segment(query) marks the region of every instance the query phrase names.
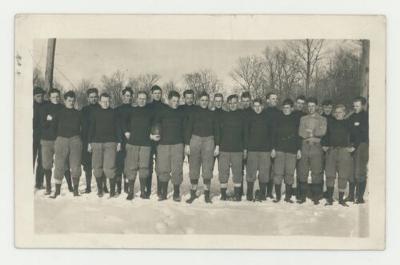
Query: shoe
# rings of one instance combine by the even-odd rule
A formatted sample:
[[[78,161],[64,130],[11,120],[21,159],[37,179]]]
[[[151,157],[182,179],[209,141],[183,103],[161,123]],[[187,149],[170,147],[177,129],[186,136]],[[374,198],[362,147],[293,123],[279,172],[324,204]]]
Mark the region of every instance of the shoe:
[[[46,195],[50,195],[51,193],[51,181],[52,171],[50,170],[45,170],[45,174],[46,186],[46,190],[44,194]]]
[[[196,190],[192,190],[191,188],[190,193],[190,197],[187,201],[186,199],[186,203],[190,204],[197,198],[196,194]]]
[[[355,200],[355,183],[349,183],[349,191],[348,196],[343,200],[346,202],[354,202]]]
[[[115,197],[116,193],[115,192],[116,184],[115,177],[110,179],[109,178],[110,191],[109,198],[111,198]]]
[[[339,204],[345,207],[349,207],[348,206],[344,200],[343,196],[344,198],[344,192],[339,192]]]
[[[163,201],[167,199],[168,186],[168,182],[164,182],[160,181],[159,183],[160,189],[160,195],[158,199],[158,201]]]
[[[366,186],[366,181],[362,181],[364,182],[359,182],[357,185],[357,195],[356,204],[361,204],[365,203],[365,202],[363,197],[365,192]]]
[[[204,193],[205,202],[208,203],[212,203],[210,196],[210,191],[209,190],[205,190]]]
[[[103,182],[101,178],[96,178],[97,190],[97,194],[99,198],[103,197]]]
[[[276,184],[275,187],[276,198],[272,201],[275,203],[278,203],[281,199],[281,184]]]
[[[241,193],[241,188],[240,186],[238,187],[234,187],[234,201],[241,201],[241,196],[242,198]]]
[[[61,184],[57,184],[55,185],[56,189],[54,194],[49,197],[53,199],[54,199],[60,195],[61,188]]]
[[[126,186],[127,186],[128,190],[128,195],[126,199],[129,200],[133,200],[134,196],[134,180],[130,180],[132,179],[128,180],[128,182]]]
[[[75,178],[71,179],[73,180],[73,196],[78,197],[76,196],[80,196],[79,191],[79,178]]]
[[[226,193],[227,189],[226,188],[222,188],[220,189],[221,195],[220,200],[225,201],[227,200],[227,194]]]
[[[326,196],[326,201],[325,206],[328,206],[333,205],[333,197],[334,187],[327,187]]]
[[[285,197],[284,201],[289,203],[293,203],[292,199],[291,201],[292,191],[292,186],[288,184],[285,184]]]
[[[254,186],[254,182],[247,182],[247,190],[246,197],[247,201],[253,201],[254,199],[253,192]]]

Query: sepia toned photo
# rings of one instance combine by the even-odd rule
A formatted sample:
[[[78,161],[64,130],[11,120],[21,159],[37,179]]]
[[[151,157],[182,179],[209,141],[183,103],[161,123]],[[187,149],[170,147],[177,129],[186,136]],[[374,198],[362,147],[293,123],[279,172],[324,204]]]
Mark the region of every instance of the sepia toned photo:
[[[161,15],[132,16],[102,15],[83,16],[65,15],[21,15],[16,17],[15,79],[16,98],[15,121],[15,153],[34,163],[15,164],[15,199],[16,242],[18,247],[194,248],[280,249],[384,249],[385,227],[385,23],[382,17],[301,16]],[[297,23],[312,26],[299,33],[291,27]],[[274,29],[263,26],[275,22],[281,25]],[[133,27],[126,33],[116,24]],[[77,32],[70,27],[80,24]],[[367,30],[364,23],[371,25]]]

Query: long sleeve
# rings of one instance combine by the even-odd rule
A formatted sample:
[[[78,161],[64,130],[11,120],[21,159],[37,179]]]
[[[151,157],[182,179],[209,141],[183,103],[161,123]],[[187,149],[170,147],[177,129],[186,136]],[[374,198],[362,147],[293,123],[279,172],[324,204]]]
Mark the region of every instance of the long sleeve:
[[[329,138],[330,136],[330,126],[329,121],[327,124],[326,133],[321,139],[321,145],[324,146],[330,146]]]
[[[305,117],[307,116],[305,116],[300,119],[299,132],[299,136],[303,138],[304,139],[308,138],[309,136],[309,135],[306,131],[306,121]]]
[[[215,145],[219,145],[220,141],[220,129],[218,119],[218,117],[214,112],[212,113],[213,117],[213,127],[214,139]]]
[[[94,113],[91,113],[90,116],[90,122],[88,130],[88,134],[87,138],[89,144],[90,143],[93,141],[96,129],[96,121]]]
[[[321,137],[325,135],[327,130],[327,120],[326,118],[321,116],[319,120],[318,121],[318,125],[315,129],[314,134],[314,136],[319,137]]]
[[[115,109],[114,111],[114,115],[115,127],[117,143],[122,143],[122,136],[123,132],[122,134],[121,122],[119,118],[118,112]],[[124,116],[123,114],[122,118]]]
[[[243,126],[243,134],[244,142],[243,140],[244,148],[245,149],[249,148],[248,147],[248,145],[251,127],[251,121],[250,123],[247,119],[246,122],[243,118],[242,122]]]
[[[183,125],[184,123],[184,143],[185,145],[189,145],[190,144],[190,140],[193,132],[193,124],[195,120],[195,115],[188,115],[184,120]]]

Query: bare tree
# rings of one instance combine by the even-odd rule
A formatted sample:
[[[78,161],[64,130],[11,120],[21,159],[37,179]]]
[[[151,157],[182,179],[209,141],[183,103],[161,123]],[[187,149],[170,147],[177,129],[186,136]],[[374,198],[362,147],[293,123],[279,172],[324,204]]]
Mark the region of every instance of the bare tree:
[[[103,90],[111,95],[112,102],[112,106],[115,107],[121,104],[122,103],[121,94],[121,93],[124,88],[125,78],[124,73],[118,70],[109,76],[103,75],[101,79]]]
[[[170,80],[162,85],[163,95],[165,99],[168,97],[169,92],[174,90],[180,93],[182,92],[181,90],[173,80]]]
[[[44,88],[44,77],[42,72],[38,67],[34,67],[33,72],[33,85],[34,87],[38,86],[39,87]]]
[[[369,56],[370,44],[369,40],[360,40],[362,49],[361,56],[361,61],[360,65],[361,71],[361,96],[368,98],[369,92]]]
[[[184,74],[183,77],[186,87],[186,89],[193,89],[197,97],[202,91],[206,92],[212,96],[213,95],[219,90],[222,88],[222,84],[220,80],[218,79],[216,74],[211,70],[207,69],[202,69],[202,70],[195,72]]]

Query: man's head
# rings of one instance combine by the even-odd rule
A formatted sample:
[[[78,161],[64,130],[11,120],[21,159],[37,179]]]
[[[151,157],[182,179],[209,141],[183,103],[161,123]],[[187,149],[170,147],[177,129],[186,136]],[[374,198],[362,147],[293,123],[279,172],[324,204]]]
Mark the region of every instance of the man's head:
[[[291,114],[293,110],[293,106],[294,104],[292,100],[290,99],[285,99],[282,104],[282,111],[284,115],[289,115]]]
[[[238,95],[234,94],[232,95],[230,95],[227,99],[227,100],[229,111],[233,111],[237,110],[238,104]]]
[[[359,113],[365,109],[367,101],[366,100],[364,97],[357,97],[353,99],[353,108],[355,112],[355,113]]]
[[[74,108],[76,97],[76,96],[75,92],[70,90],[71,91],[66,92],[64,95],[64,103],[66,108],[70,109]]]
[[[51,103],[55,104],[59,104],[60,102],[60,91],[58,89],[54,88],[50,89],[50,90],[48,94],[49,94],[49,99]]]
[[[144,91],[139,91],[137,94],[137,105],[140,107],[144,107],[146,105],[147,101],[147,97],[148,97],[146,92]]]
[[[39,104],[43,103],[43,99],[44,91],[41,87],[35,87],[33,90],[33,97],[35,102]]]
[[[264,106],[262,100],[260,98],[256,98],[255,100],[254,98],[253,104],[253,108],[256,113],[259,114],[263,111]]]
[[[328,116],[332,115],[333,105],[333,104],[332,100],[324,100],[322,104],[323,112],[326,116]]]
[[[201,108],[206,109],[208,108],[209,100],[209,94],[205,92],[202,92],[199,96],[199,104]]]
[[[299,95],[296,99],[295,105],[295,109],[298,111],[304,111],[304,107],[306,102],[306,97],[303,95]]]
[[[334,117],[338,120],[343,120],[345,116],[346,112],[346,108],[343,104],[339,104],[335,106],[334,111]]]
[[[122,100],[123,104],[131,104],[132,100],[133,92],[131,88],[132,87],[125,87],[122,91]]]
[[[177,109],[179,104],[180,94],[176,91],[173,90],[169,92],[168,97],[168,103],[171,108],[176,109]]]
[[[269,107],[276,107],[278,103],[278,98],[277,94],[273,92],[269,92],[266,96],[267,103]]]
[[[214,96],[214,104],[215,108],[220,109],[221,109],[223,105],[224,99],[223,95],[220,93],[216,93]]]
[[[158,85],[154,85],[151,89],[151,94],[153,102],[154,101],[161,101],[162,95],[162,90]]]
[[[98,101],[98,93],[99,93],[97,88],[89,88],[86,93],[87,95],[87,99],[89,104],[92,105],[96,104]]]
[[[251,96],[249,92],[247,91],[246,91],[241,94],[241,101],[242,107],[243,109],[247,109],[251,107]]]
[[[183,94],[185,104],[190,106],[194,104],[195,100],[194,95],[195,94],[193,90],[189,89],[187,90],[185,90]]]
[[[307,102],[307,106],[309,114],[314,114],[316,112],[318,103],[317,99],[313,97],[309,97],[311,98],[308,98]]]
[[[99,103],[102,109],[108,109],[110,106],[110,100],[111,98],[109,94],[107,93],[103,93],[100,95],[100,99]]]

